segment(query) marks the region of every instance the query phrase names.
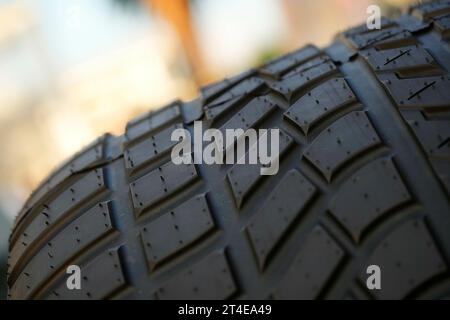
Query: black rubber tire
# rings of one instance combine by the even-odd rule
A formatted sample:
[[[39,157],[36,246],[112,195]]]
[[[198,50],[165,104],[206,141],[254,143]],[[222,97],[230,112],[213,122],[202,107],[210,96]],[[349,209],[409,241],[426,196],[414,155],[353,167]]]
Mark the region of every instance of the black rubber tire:
[[[31,196],[17,218],[10,240],[8,279],[9,299],[89,299],[112,298],[135,299],[223,299],[228,298],[275,299],[367,299],[450,298],[450,201],[450,0],[418,5],[396,21],[382,20],[382,30],[367,30],[364,24],[338,36],[333,44],[322,51],[313,46],[308,46],[254,70],[203,88],[201,97],[189,103],[176,102],[131,121],[122,137],[106,135],[78,154],[47,179]],[[243,121],[252,128],[279,128],[282,132],[280,170],[276,176],[259,176],[259,167],[248,165],[174,165],[170,159],[170,133],[177,125],[192,130],[194,120],[202,120],[204,128],[230,128]],[[81,266],[82,289],[69,291],[66,286],[66,267],[73,264]],[[378,265],[381,269],[381,290],[369,290],[366,286],[368,265]]]

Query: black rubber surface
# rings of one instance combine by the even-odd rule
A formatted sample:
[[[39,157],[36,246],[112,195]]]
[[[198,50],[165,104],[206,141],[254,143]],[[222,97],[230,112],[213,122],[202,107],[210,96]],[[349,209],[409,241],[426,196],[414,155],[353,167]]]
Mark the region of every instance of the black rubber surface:
[[[140,299],[220,299],[235,298],[266,299],[363,299],[450,298],[450,75],[450,1],[438,1],[411,8],[410,13],[395,21],[384,19],[382,30],[368,30],[362,25],[338,36],[333,44],[323,50],[308,46],[261,67],[204,88],[200,98],[187,103],[178,101],[130,122],[123,137],[104,136],[70,160],[45,181],[31,196],[18,216],[10,242],[8,281],[10,299],[96,299],[109,298]],[[281,129],[280,170],[276,176],[261,176],[256,165],[174,165],[170,159],[170,134],[176,126],[192,130],[194,120],[202,120],[204,128],[233,128],[243,123],[253,128],[277,128]],[[82,271],[82,290],[69,291],[66,286],[66,266],[79,264]],[[372,291],[366,288],[366,267],[373,264],[381,266],[383,289]]]

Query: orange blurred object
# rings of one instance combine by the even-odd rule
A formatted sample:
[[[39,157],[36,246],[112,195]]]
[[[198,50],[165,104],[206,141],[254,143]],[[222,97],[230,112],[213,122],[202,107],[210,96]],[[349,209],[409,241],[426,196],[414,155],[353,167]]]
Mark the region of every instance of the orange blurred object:
[[[196,33],[193,26],[189,0],[143,0],[144,3],[149,10],[153,10],[165,20],[169,23],[176,33],[184,50],[190,66],[191,72],[196,82],[199,86],[209,81],[208,73],[199,47]]]

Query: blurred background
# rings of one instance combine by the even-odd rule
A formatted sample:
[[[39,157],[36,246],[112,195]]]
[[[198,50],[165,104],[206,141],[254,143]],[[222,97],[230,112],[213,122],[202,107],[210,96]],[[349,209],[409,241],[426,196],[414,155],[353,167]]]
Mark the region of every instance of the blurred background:
[[[263,63],[272,58],[295,49],[307,43],[326,45],[337,32],[367,20],[366,8],[371,4],[379,4],[384,15],[395,16],[413,0],[175,0],[0,0],[0,299],[5,297],[5,285],[7,242],[13,219],[32,190],[62,161],[106,131],[122,135],[127,120],[142,112],[162,105],[176,98],[194,99],[200,86]]]

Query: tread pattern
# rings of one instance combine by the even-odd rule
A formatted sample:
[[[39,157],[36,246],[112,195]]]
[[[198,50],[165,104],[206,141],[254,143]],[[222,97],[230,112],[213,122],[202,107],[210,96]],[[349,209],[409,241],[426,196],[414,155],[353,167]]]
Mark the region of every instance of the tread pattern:
[[[257,97],[249,103],[234,116],[229,119],[220,129],[223,135],[226,136],[225,129],[241,129],[245,130],[253,128],[265,118],[275,108],[275,104],[271,102],[265,97]],[[235,141],[230,141],[228,145],[224,145],[224,151],[227,150],[234,145]],[[242,138],[243,134],[236,137],[236,141]]]
[[[268,85],[274,90],[282,94],[290,100],[293,96],[307,85],[336,72],[336,66],[327,56],[321,56],[310,61],[295,68],[283,76],[282,80],[277,82],[269,81]]]
[[[374,294],[381,299],[399,299],[403,298],[417,286],[417,284],[421,284],[444,271],[446,269],[445,264],[425,224],[421,220],[407,222],[392,233],[377,247],[368,261],[368,265],[375,264],[379,265],[383,272],[384,282],[389,288],[387,290],[375,291]],[[400,268],[401,272],[396,271]]]
[[[260,73],[263,75],[267,75],[275,79],[278,79],[292,69],[299,65],[301,65],[311,59],[319,55],[321,51],[316,47],[312,45],[309,45],[301,49],[288,55],[270,62],[267,65],[260,69]]]
[[[171,132],[179,128],[183,128],[182,124],[176,124],[169,127],[130,147],[124,152],[124,156],[126,160],[125,164],[127,169],[131,171],[137,170],[145,165],[154,161],[163,155],[168,153],[171,149],[176,143],[170,140]]]
[[[257,186],[258,181],[260,181],[264,178],[260,174],[261,165],[235,165],[232,169],[228,171],[227,177],[232,190],[233,196],[237,207],[239,208],[243,205],[253,189]],[[279,148],[279,157],[283,157],[286,152],[293,142],[293,139],[282,131],[280,131]],[[269,153],[271,153],[270,145],[269,147]]]
[[[225,299],[230,297],[237,289],[227,261],[226,256],[222,253],[213,253],[189,269],[177,275],[158,290],[156,294],[158,300],[162,300],[171,299],[169,300],[184,299],[200,300],[211,299]]]
[[[439,33],[443,39],[449,38],[450,36],[450,15],[448,15],[441,17],[437,18],[434,22],[434,26],[435,28]]]
[[[373,127],[364,112],[356,111],[343,117],[329,127],[316,138],[306,150],[305,154],[305,158],[320,171],[320,172],[329,182],[336,172],[344,163],[349,161],[354,157],[380,144],[381,142]],[[333,158],[329,158],[329,154],[333,154]]]
[[[82,267],[83,272],[83,276],[81,280],[83,290],[69,290],[66,285],[65,281],[52,290],[46,298],[50,300],[60,299],[61,300],[71,299],[75,300],[96,299],[101,299],[106,298],[127,285],[126,279],[124,276],[120,256],[120,248],[116,249],[112,249],[102,253],[87,265]]]
[[[70,260],[71,257],[76,256],[78,252],[98,241],[114,230],[111,219],[108,207],[108,203],[99,203],[67,226],[57,235],[46,244],[46,249],[38,252],[27,264],[27,265],[16,281],[16,285],[11,292],[13,298],[17,294],[21,294],[31,292],[49,278],[54,271],[59,269],[65,262]],[[41,272],[34,272],[39,269]]]
[[[177,166],[170,162],[152,171],[146,175],[138,179],[131,183],[130,188],[134,208],[137,215],[139,215],[146,209],[174,193],[175,192],[198,177],[194,164]]]
[[[161,263],[188,247],[210,232],[214,229],[214,223],[211,216],[205,195],[199,195],[187,201],[173,210],[164,214],[143,227],[141,233],[142,240],[144,244],[146,255],[150,269],[153,270]],[[161,234],[160,230],[166,230],[167,232]]]
[[[331,201],[329,209],[331,213],[345,228],[351,236],[354,241],[360,241],[363,232],[377,220],[395,208],[412,200],[412,197],[402,181],[400,176],[393,163],[390,159],[380,159],[373,162],[359,170],[348,180],[339,189]],[[349,209],[348,203],[353,203]],[[378,188],[381,184],[385,188]]]
[[[61,185],[64,181],[70,180],[71,176],[88,168],[93,167],[97,164],[106,161],[107,157],[105,147],[108,135],[101,137],[86,147],[85,150],[79,152],[70,159],[58,169],[44,182],[35,190],[27,201],[16,219],[15,228],[11,236],[11,241],[15,241],[19,232],[16,230],[20,229],[21,223],[25,215],[27,215],[31,209],[39,203],[41,203],[46,200],[46,198],[57,191],[57,187]]]
[[[286,276],[280,283],[274,293],[275,298],[284,300],[297,299],[308,300],[317,298],[328,280],[334,271],[344,258],[344,252],[339,246],[327,233],[322,227],[318,226],[311,233],[305,241]]]
[[[267,201],[255,218],[248,226],[248,233],[261,269],[265,267],[270,256],[284,234],[297,217],[297,216],[312,198],[316,190],[314,186],[310,183],[295,169],[287,173],[287,174],[275,189],[269,196]],[[287,200],[298,197],[298,201],[293,202]]]
[[[408,13],[396,20],[382,19],[382,30],[368,30],[363,24],[341,34],[331,46],[323,50],[311,45],[274,60],[261,67],[204,87],[199,98],[186,104],[177,100],[159,110],[149,112],[128,122],[123,138],[106,135],[72,158],[36,189],[19,214],[11,237],[8,271],[9,299],[231,299],[235,298],[316,299],[396,299],[426,297],[444,298],[448,293],[450,250],[450,169],[450,79],[448,73],[450,55],[448,48],[450,4],[447,0],[413,6]],[[170,161],[171,132],[178,127],[193,131],[193,120],[202,121],[203,129],[280,129],[279,174],[272,176],[260,176],[261,166],[248,164],[224,165],[189,164],[175,165]],[[382,290],[373,291],[366,288],[367,265],[380,265],[382,272]],[[71,264],[81,266],[82,290],[68,290],[66,268]],[[235,141],[224,149],[235,147]]]
[[[181,119],[181,112],[179,102],[175,102],[158,111],[147,114],[137,118],[134,120],[129,122],[127,126],[125,136],[128,143],[131,143],[142,137],[155,132],[176,121]]]
[[[407,78],[412,74],[415,75],[420,75],[421,71],[426,75],[436,74],[437,75],[441,75],[442,71],[428,52],[423,48],[416,44],[416,45],[380,51],[374,48],[370,48],[362,52],[362,54],[371,66],[371,67],[379,72],[394,72],[400,79]]]
[[[301,128],[302,132],[306,136],[310,130],[316,126],[320,121],[329,116],[336,113],[345,106],[354,102],[356,102],[356,98],[346,82],[343,78],[334,78],[336,79],[331,79],[316,87],[294,103],[284,115],[285,118],[288,119]]]
[[[18,260],[28,249],[31,246],[41,237],[44,232],[49,232],[48,230],[69,212],[84,202],[89,198],[91,198],[105,189],[103,170],[99,169],[95,169],[73,184],[54,199],[47,204],[43,204],[38,210],[39,213],[31,223],[26,227],[18,238],[11,250],[11,257],[9,261],[10,269],[14,268]]]
[[[427,3],[411,8],[411,10],[412,14],[422,20],[429,20],[441,15],[450,13],[450,7],[449,9],[450,2],[448,1],[442,1],[438,2],[435,2]]]
[[[251,93],[260,88],[264,84],[259,78],[251,77],[253,78],[246,79],[241,82],[239,82],[235,85],[231,87],[230,91],[219,91],[217,93],[224,92],[218,96],[205,106],[207,109],[211,108],[216,107],[229,101],[235,98],[239,98]]]
[[[388,49],[377,47],[375,43],[361,53],[374,71],[377,77],[396,104],[404,119],[408,123],[418,139],[446,190],[450,194],[449,182],[450,164],[448,157],[441,158],[433,153],[436,149],[445,153],[450,147],[449,135],[448,130],[444,129],[450,127],[450,78],[447,70],[440,66],[424,46],[416,41],[413,47],[401,42]],[[425,21],[431,20],[443,14],[448,14],[448,3],[444,2],[430,3],[411,9],[414,15]],[[401,26],[396,27],[403,30]]]

